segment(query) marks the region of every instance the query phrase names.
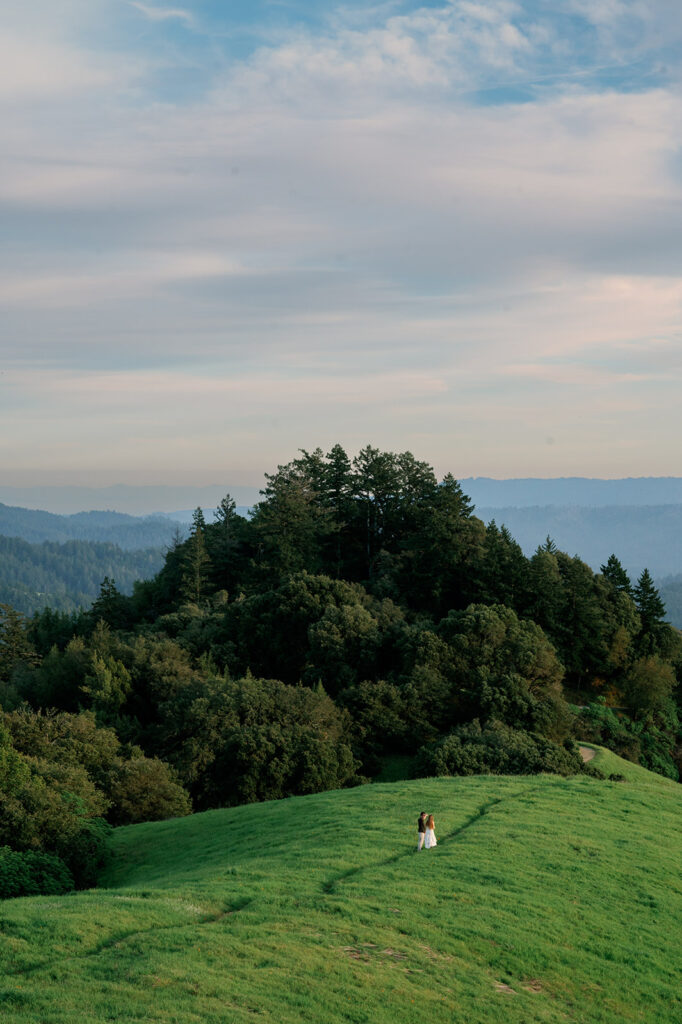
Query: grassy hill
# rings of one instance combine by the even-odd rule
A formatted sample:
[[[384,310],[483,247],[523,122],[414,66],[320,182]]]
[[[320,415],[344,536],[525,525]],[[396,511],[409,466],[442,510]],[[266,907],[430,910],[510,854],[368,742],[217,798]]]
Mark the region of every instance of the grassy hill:
[[[0,985],[0,1018],[9,1024],[67,1024],[112,1021],[214,1024],[239,1021],[421,1024],[426,1019],[467,1024],[678,1022],[681,1018],[679,934],[682,926],[682,787],[599,751],[594,763],[607,772],[623,772],[626,782],[602,782],[585,777],[484,777],[398,782],[232,809],[117,830],[104,890],[61,897],[11,901],[1,905],[0,945],[4,978]],[[422,808],[434,812],[439,846],[416,855],[413,823]]]

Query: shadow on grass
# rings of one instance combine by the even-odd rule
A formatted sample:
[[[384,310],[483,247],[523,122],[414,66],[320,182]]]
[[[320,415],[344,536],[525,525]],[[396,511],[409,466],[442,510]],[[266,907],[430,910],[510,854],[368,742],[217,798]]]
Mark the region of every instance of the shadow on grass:
[[[15,970],[5,971],[5,977],[29,977],[35,973],[63,966],[69,962],[82,961],[104,954],[122,944],[147,935],[187,928],[187,921],[178,921],[167,924],[157,924],[142,928],[125,930],[111,936],[89,949],[62,957],[58,957]],[[236,902],[215,913],[203,914],[192,923],[197,927],[215,924],[248,908],[255,900],[248,898]]]

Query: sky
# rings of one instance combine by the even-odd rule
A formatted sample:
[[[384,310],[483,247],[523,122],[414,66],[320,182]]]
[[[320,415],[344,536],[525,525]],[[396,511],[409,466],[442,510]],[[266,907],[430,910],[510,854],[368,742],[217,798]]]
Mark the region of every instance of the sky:
[[[681,474],[679,425],[682,420],[682,22],[675,0],[466,0],[337,4],[326,0],[201,0],[173,3],[120,0],[2,0],[0,7],[0,225],[0,479],[4,485],[255,484],[303,447],[406,450],[457,477],[661,476]]]

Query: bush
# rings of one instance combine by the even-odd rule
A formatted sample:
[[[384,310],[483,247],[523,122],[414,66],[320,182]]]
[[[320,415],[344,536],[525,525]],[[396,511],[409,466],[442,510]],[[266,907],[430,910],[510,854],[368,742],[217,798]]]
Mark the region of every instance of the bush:
[[[112,829],[108,823],[100,818],[83,818],[80,823],[80,828],[63,842],[59,844],[57,852],[72,874],[75,887],[79,889],[95,887],[100,872],[105,862],[109,839]]]
[[[482,728],[477,720],[459,728],[433,746],[422,748],[417,757],[414,776],[497,774],[532,774],[546,772],[564,775],[575,774],[584,770],[583,762],[575,746],[569,742],[562,746],[539,734],[513,729],[498,721],[492,722]]]
[[[4,845],[0,850],[0,899],[7,899],[25,896],[40,895],[60,895],[73,889],[74,885],[73,877],[64,863],[59,857],[50,854],[30,851],[26,852],[17,852]]]
[[[191,811],[191,803],[188,795],[178,781],[172,769],[162,761],[141,756],[123,762],[118,770],[116,779],[110,785],[109,794],[113,803],[110,815],[113,824],[117,825],[160,820],[188,815]]]
[[[138,747],[122,746],[113,728],[99,727],[93,712],[69,713],[35,713],[25,707],[4,716],[5,724],[11,735],[14,747],[31,762],[34,774],[42,777],[51,789],[77,795],[84,803],[88,817],[104,816],[115,825],[180,816],[191,812],[188,795],[169,766],[155,758],[146,758]]]
[[[584,773],[600,780],[605,780],[606,776],[605,773],[591,762],[587,762],[582,769]]]

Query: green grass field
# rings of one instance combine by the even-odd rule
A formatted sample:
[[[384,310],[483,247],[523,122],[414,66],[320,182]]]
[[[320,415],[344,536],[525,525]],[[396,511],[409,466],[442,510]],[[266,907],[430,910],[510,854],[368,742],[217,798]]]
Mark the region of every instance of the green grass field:
[[[350,790],[213,812],[177,820],[118,829],[103,889],[61,897],[8,901],[0,906],[3,979],[0,986],[0,1020],[5,1024],[86,1024],[106,1021],[187,1024],[230,1022],[421,1024],[425,1019],[466,1024],[559,1022],[679,1024],[682,1014],[680,936],[682,932],[682,788],[599,750],[594,764],[627,775],[626,782],[601,782],[585,777],[484,777],[383,783]],[[414,821],[421,808],[434,812],[439,846],[416,855]]]

